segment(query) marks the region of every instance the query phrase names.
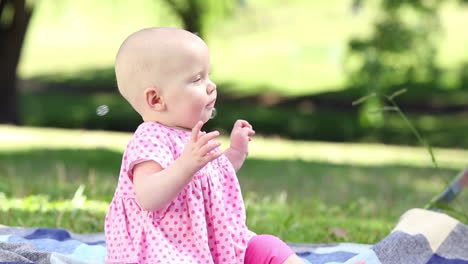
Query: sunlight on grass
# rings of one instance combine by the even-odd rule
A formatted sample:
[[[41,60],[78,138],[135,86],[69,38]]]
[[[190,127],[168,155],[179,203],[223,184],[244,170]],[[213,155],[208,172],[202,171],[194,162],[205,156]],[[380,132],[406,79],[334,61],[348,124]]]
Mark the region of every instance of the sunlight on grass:
[[[331,143],[303,141],[295,141],[279,139],[263,138],[257,138],[252,144],[251,156],[267,159],[294,159],[310,161],[321,161],[339,164],[375,165],[398,164],[419,167],[432,167],[431,159],[425,148],[419,147],[411,147],[377,144]],[[468,155],[468,151],[457,149],[451,149],[435,148],[434,152],[438,161],[442,167],[453,168],[462,168],[467,165]]]
[[[65,148],[69,147],[74,149],[78,148],[84,149],[105,148],[118,151],[123,151],[131,136],[131,133],[125,133],[106,131],[92,131],[65,129],[43,128],[34,128],[10,126],[2,126],[0,128],[0,142],[2,142],[1,150],[17,151],[38,148],[42,148],[46,147],[50,149],[59,148]]]
[[[95,200],[88,200],[84,197],[79,200],[74,199],[66,200],[52,200],[46,195],[33,195],[23,198],[8,198],[2,193],[0,193],[0,211],[5,211],[18,209],[25,210],[31,212],[37,212],[44,213],[54,211],[62,211],[85,210],[92,212],[98,212],[103,213],[107,211],[108,206],[108,202]]]
[[[289,160],[320,161],[338,164],[375,165],[397,164],[418,167],[432,167],[431,159],[425,148],[419,147],[394,146],[378,144],[333,143],[323,142],[297,141],[275,138],[255,137],[251,144],[249,157],[271,160]],[[1,151],[18,151],[46,147],[50,149],[58,148],[91,149],[102,148],[122,152],[131,137],[131,133],[104,131],[95,131],[43,128],[18,127],[1,125],[0,130]],[[467,165],[468,151],[457,149],[434,148],[434,152],[440,166],[446,168],[462,169]],[[221,137],[222,149],[227,148],[229,144],[228,137]]]

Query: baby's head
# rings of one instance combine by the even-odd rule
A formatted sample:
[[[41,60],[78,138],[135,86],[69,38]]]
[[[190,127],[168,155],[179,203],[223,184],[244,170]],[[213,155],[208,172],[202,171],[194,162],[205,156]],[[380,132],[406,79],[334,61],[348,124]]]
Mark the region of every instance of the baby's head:
[[[173,28],[148,28],[135,32],[124,41],[119,50],[116,58],[115,67],[118,88],[122,95],[142,117],[144,121],[152,121],[161,123],[168,126],[190,129],[199,121],[207,122],[211,116],[217,96],[216,85],[209,79],[210,67],[210,58],[208,48],[204,41],[197,36],[185,30]]]

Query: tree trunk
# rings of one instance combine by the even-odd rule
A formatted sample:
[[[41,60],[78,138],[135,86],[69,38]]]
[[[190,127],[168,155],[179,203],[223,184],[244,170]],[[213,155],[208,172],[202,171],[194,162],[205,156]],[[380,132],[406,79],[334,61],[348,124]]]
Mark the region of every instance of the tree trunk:
[[[12,19],[4,24],[0,24],[0,104],[0,123],[20,124],[18,109],[18,99],[16,85],[17,76],[16,74],[24,39],[32,13],[32,9],[26,6],[26,0],[0,0],[0,17],[4,16],[6,6],[11,6],[14,13]]]
[[[195,1],[191,0],[193,1],[189,1],[188,6],[181,15],[181,18],[183,22],[184,26],[185,29],[190,32],[197,34],[200,38],[204,37],[203,31],[202,33],[203,27],[202,25],[203,23],[202,7],[199,1]]]
[[[204,36],[204,32],[202,31],[202,27],[200,24],[200,18],[195,15],[186,15],[181,19],[183,20],[184,28],[188,31],[198,35],[201,38],[205,37]]]
[[[166,4],[174,11],[181,21],[184,29],[190,32],[195,33],[202,38],[204,32],[202,32],[203,28],[202,13],[202,8],[206,8],[202,2],[198,0],[174,1],[176,0],[165,0]]]

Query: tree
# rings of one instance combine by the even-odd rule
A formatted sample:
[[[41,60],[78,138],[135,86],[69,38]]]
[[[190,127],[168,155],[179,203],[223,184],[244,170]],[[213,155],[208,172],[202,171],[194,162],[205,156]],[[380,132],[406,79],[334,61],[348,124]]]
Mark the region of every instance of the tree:
[[[33,4],[27,4],[32,1],[24,0],[0,0],[0,90],[3,94],[0,97],[0,123],[20,124],[20,120],[18,110],[17,74],[17,70],[25,36],[33,10]],[[226,14],[237,1],[231,0],[163,0],[175,13],[181,20],[183,27],[191,32],[195,32],[202,37],[206,34],[207,25],[214,21],[219,16]]]
[[[17,108],[17,94],[16,83],[17,77],[16,73],[22,47],[27,28],[32,14],[32,7],[26,5],[26,0],[0,0],[0,87],[1,94],[0,98],[0,123],[8,123],[17,124],[20,122]]]
[[[190,32],[196,33],[203,38],[206,34],[207,28],[209,24],[214,22],[220,16],[227,14],[237,2],[232,0],[164,0],[166,3],[180,19],[183,27]]]
[[[348,60],[354,67],[351,71],[350,78],[353,86],[362,89],[362,96],[374,93],[382,96],[372,97],[363,104],[361,118],[364,125],[377,126],[383,122],[382,114],[375,113],[367,115],[369,109],[378,109],[382,107],[381,99],[383,95],[389,95],[402,88],[410,88],[422,84],[428,87],[435,87],[441,75],[441,70],[436,63],[436,57],[437,53],[436,40],[441,30],[439,19],[440,6],[452,0],[436,1],[414,0],[381,0],[378,14],[374,23],[373,31],[369,36],[362,38],[355,38],[350,41],[349,46],[350,50]],[[355,0],[353,6],[360,6],[364,0]],[[468,0],[457,0],[461,3],[467,3]]]

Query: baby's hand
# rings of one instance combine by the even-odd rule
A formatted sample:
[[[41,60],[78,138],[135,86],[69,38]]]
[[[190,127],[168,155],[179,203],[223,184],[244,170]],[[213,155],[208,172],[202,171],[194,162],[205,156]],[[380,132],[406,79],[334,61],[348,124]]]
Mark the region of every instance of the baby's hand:
[[[252,140],[251,136],[255,135],[255,132],[252,127],[247,121],[243,120],[237,120],[234,125],[233,129],[230,136],[231,144],[231,148],[232,148],[246,155],[248,154],[248,142]]]
[[[220,146],[221,142],[210,141],[214,139],[219,136],[219,132],[215,131],[208,133],[204,132],[200,132],[203,122],[199,121],[192,130],[191,138],[190,142],[186,146],[180,158],[181,161],[184,162],[184,167],[188,168],[191,174],[195,173],[202,168],[209,162],[217,158],[222,155],[222,151],[210,153],[211,151]]]

